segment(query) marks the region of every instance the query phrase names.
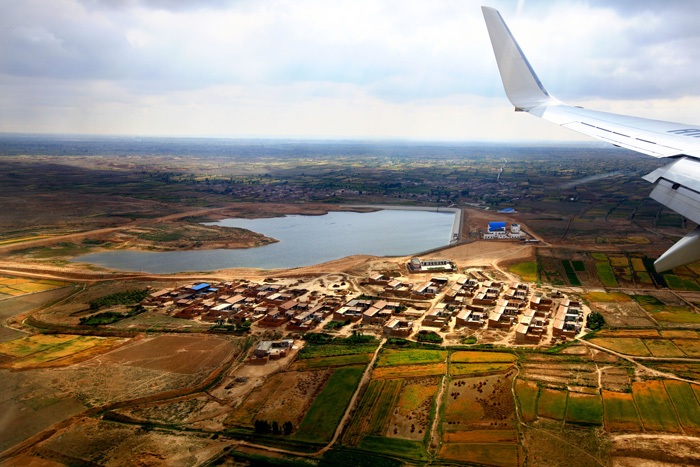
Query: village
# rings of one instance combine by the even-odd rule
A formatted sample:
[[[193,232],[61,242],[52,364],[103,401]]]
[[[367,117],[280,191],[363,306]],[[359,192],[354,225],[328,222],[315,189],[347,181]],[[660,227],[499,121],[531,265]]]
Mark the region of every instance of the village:
[[[405,275],[392,277],[379,273],[360,279],[343,278],[334,283],[268,279],[261,283],[245,280],[210,283],[201,282],[153,292],[141,303],[147,308],[179,318],[217,325],[230,326],[256,334],[286,337],[309,331],[321,330],[344,335],[355,333],[438,343],[460,343],[469,337],[482,343],[497,343],[501,345],[550,345],[570,340],[583,333],[589,309],[575,297],[569,297],[556,289],[536,287],[528,283],[496,281],[487,275],[488,271],[472,268],[460,272],[451,261],[413,258],[405,266]],[[260,362],[285,356],[292,343],[283,339],[273,343],[264,340],[254,358]]]

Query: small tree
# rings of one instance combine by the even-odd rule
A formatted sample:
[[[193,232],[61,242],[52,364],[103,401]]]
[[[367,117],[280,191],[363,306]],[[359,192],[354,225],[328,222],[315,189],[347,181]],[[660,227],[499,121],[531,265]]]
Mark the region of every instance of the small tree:
[[[272,433],[276,435],[281,434],[281,431],[279,425],[277,421],[273,421],[272,424]]]
[[[292,423],[290,421],[286,421],[283,425],[282,427],[284,435],[288,435],[292,433],[293,427]]]

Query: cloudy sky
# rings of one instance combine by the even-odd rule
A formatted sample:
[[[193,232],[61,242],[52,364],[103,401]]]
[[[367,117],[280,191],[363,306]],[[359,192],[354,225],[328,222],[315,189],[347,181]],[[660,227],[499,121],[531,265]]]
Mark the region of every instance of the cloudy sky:
[[[0,132],[255,137],[392,138],[439,140],[586,139],[527,115],[514,113],[504,94],[480,8],[481,3],[498,8],[549,92],[565,102],[601,110],[696,124],[700,123],[700,1],[591,0],[585,1],[511,0],[0,0]]]

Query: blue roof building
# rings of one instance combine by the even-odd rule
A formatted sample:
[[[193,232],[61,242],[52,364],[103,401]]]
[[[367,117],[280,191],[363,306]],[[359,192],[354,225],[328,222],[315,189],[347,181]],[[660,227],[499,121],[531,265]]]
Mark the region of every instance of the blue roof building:
[[[489,232],[505,232],[506,230],[506,222],[489,222],[488,231]]]
[[[201,283],[203,284],[199,284],[192,287],[191,288],[192,291],[196,291],[197,292],[202,291],[209,288],[210,286],[210,284],[206,283]]]

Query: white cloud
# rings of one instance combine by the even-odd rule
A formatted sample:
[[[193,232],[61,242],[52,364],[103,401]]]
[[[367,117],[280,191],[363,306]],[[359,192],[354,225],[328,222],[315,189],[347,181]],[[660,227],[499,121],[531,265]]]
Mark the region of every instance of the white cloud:
[[[95,133],[184,134],[387,137],[445,139],[496,138],[578,138],[573,134],[513,112],[503,93],[478,1],[362,0],[351,2],[328,0],[209,1],[120,0],[26,0],[19,2],[0,0],[5,15],[0,19],[0,95],[0,131]],[[549,91],[563,100],[636,110],[658,106],[658,112],[690,117],[700,91],[700,67],[692,66],[700,43],[686,22],[689,15],[671,5],[661,15],[633,7],[626,14],[605,3],[521,1],[494,0]],[[679,36],[667,33],[679,24]],[[650,38],[648,31],[666,31]]]

